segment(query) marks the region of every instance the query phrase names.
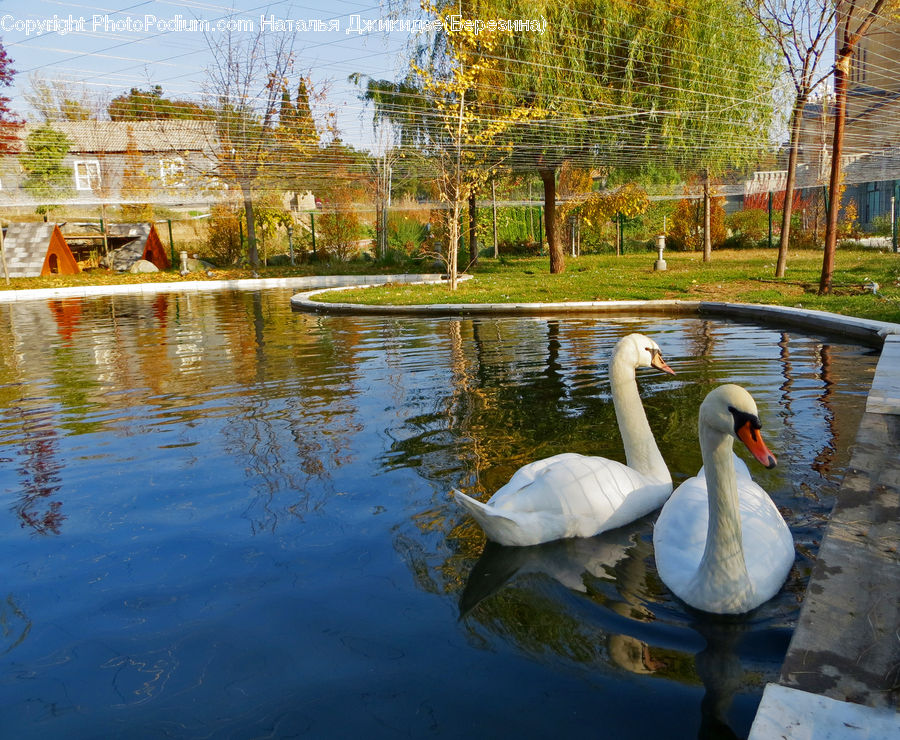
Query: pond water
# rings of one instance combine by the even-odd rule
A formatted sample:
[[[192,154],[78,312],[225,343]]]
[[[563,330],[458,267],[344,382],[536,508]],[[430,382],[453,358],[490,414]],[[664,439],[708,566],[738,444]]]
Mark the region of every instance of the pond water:
[[[746,736],[765,683],[777,677],[820,537],[857,428],[877,358],[875,351],[801,333],[699,318],[392,318],[324,317],[290,312],[288,291],[38,301],[0,306],[0,711],[4,736],[13,738],[524,737],[696,738]],[[610,401],[606,362],[616,340],[637,329],[655,337],[677,377],[642,371],[639,382],[651,424],[677,483],[700,468],[695,419],[702,398],[716,383],[740,382],[754,394],[777,469],[752,468],[794,530],[798,556],[788,582],[776,598],[744,618],[716,618],[692,612],[670,595],[654,572],[651,517],[608,535],[529,548],[486,547],[479,529],[451,502],[450,488],[487,495],[526,462],[567,450],[624,459]]]

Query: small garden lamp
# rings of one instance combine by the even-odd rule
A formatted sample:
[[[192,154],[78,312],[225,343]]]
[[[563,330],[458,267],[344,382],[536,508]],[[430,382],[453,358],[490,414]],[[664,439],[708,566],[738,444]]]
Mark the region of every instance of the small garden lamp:
[[[668,268],[663,257],[663,253],[665,248],[665,234],[661,234],[657,236],[657,243],[658,257],[654,264],[654,271],[664,271]]]

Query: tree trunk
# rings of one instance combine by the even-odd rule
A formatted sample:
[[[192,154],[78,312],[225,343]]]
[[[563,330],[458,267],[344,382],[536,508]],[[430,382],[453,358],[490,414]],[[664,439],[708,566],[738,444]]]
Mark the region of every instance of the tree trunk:
[[[252,190],[248,182],[241,182],[241,188],[243,197],[245,216],[247,227],[248,253],[248,257],[250,265],[255,268],[259,266],[259,262],[255,232],[255,223]]]
[[[792,113],[788,164],[779,248],[776,267],[775,276],[780,278],[785,276],[790,233],[790,224],[792,211],[801,124],[806,97],[798,93]]]
[[[704,228],[703,262],[707,262],[711,261],[711,251],[712,247],[711,238],[711,209],[709,185],[709,174],[707,170],[704,174],[703,192]]]
[[[835,116],[828,204],[823,262],[818,293],[822,295],[830,293],[833,275],[837,237],[838,217],[840,206],[840,188],[842,177],[841,164],[846,114],[847,81],[851,57],[850,53],[841,55],[834,68]]]
[[[469,194],[468,202],[469,224],[469,240],[470,266],[477,264],[478,257],[477,228],[477,208],[476,193],[474,191]]]
[[[555,206],[556,190],[556,167],[539,169],[538,173],[542,180],[544,189],[545,228],[550,258],[550,273],[554,275],[565,271],[565,257],[557,238]]]

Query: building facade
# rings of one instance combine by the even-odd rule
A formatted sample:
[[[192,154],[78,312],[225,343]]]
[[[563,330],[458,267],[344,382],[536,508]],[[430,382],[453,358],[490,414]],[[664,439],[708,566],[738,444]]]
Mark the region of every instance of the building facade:
[[[205,121],[157,120],[122,122],[86,120],[52,122],[52,128],[65,136],[70,146],[60,165],[70,173],[69,182],[56,184],[53,199],[55,203],[84,205],[97,204],[142,203],[148,202],[174,206],[213,201],[223,189],[216,176],[218,143],[213,123]],[[18,129],[19,141],[14,151],[6,155],[0,165],[0,205],[30,207],[40,205],[41,196],[25,187],[26,173],[21,164],[21,154],[25,152],[28,135],[41,124],[29,124]]]

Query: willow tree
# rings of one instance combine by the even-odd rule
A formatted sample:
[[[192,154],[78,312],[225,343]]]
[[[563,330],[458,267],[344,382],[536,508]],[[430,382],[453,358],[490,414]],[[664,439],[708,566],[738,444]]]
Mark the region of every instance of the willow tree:
[[[593,0],[571,4],[545,0],[495,0],[471,4],[487,17],[547,19],[539,32],[511,34],[498,55],[504,86],[495,93],[508,105],[529,105],[549,111],[543,119],[527,121],[509,131],[518,168],[536,170],[543,183],[546,228],[552,274],[565,270],[564,253],[556,235],[556,176],[563,162],[637,169],[649,163],[671,163],[686,173],[705,169],[713,172],[752,161],[766,141],[771,113],[771,72],[766,41],[750,22],[740,0],[707,3],[696,0]]]

